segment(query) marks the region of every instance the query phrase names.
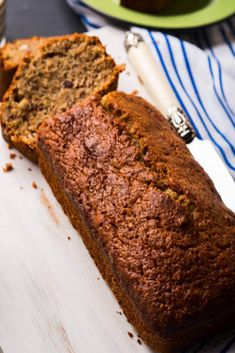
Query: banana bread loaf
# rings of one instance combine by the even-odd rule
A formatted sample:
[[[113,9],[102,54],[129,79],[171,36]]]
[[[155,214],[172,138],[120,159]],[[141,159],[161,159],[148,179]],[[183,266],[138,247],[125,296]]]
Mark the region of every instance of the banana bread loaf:
[[[11,42],[6,43],[4,47],[0,48],[0,101],[7,90],[11,83],[14,75],[19,65],[25,54],[29,51],[35,53],[38,49],[39,45],[40,45],[46,40],[41,37],[33,37],[31,38],[21,39]]]
[[[41,169],[52,189],[74,226],[80,233],[91,255],[120,302],[127,317],[148,344],[161,352],[174,353],[195,341],[203,339],[225,328],[233,325],[235,320],[235,214],[225,207],[208,176],[193,158],[183,142],[175,133],[169,124],[156,109],[141,98],[118,92],[112,92],[102,98],[99,95],[88,99],[66,113],[47,120],[39,130],[38,139]]]
[[[92,93],[96,92],[105,93],[116,88],[120,68],[116,66],[113,60],[106,52],[98,38],[80,34],[75,34],[67,36],[47,39],[46,44],[39,48],[35,54],[30,53],[26,54],[18,68],[11,85],[4,97],[1,107],[1,119],[3,135],[5,139],[17,148],[24,154],[33,161],[37,161],[37,150],[36,146],[37,130],[41,123],[49,116],[65,111],[80,99],[83,99]]]
[[[120,5],[124,6],[137,11],[143,12],[156,13],[161,11],[168,7],[171,1],[172,0],[120,0]]]

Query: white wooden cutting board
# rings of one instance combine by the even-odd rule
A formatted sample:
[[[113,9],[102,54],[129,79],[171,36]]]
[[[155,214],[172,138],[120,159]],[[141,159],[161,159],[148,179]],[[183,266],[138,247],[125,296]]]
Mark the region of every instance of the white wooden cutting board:
[[[38,167],[30,162],[26,158],[20,159],[18,151],[9,150],[4,140],[0,136],[0,345],[3,353],[143,353],[152,352],[144,343],[140,345],[137,341],[137,334],[131,325],[129,325],[116,300],[101,276],[89,255],[80,237],[70,224],[45,181]],[[123,34],[117,31],[115,33],[104,29],[97,32],[118,63],[126,62],[125,53],[122,46]],[[122,75],[119,88],[127,92],[131,92],[136,89],[144,97],[148,97],[143,87],[133,73],[131,68],[127,65],[126,73]],[[13,164],[14,169],[7,173],[2,172],[2,167],[9,162]],[[218,352],[217,346],[224,345],[219,338],[217,343],[211,346],[210,352]],[[10,153],[17,153],[14,161],[10,157]],[[37,184],[37,190],[31,186],[33,182]],[[133,333],[134,337],[129,337],[128,332]]]

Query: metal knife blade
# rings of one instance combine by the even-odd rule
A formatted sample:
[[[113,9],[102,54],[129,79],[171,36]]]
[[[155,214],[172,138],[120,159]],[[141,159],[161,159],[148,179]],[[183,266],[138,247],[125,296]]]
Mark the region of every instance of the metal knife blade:
[[[196,135],[185,113],[180,106],[178,101],[171,89],[166,78],[161,70],[150,49],[140,34],[134,32],[128,31],[125,36],[124,44],[128,55],[129,60],[138,75],[141,79],[151,98],[156,106],[171,124],[184,141],[194,157],[212,179],[217,190],[221,196],[226,206],[235,211],[235,184],[233,179],[209,140],[199,140]]]

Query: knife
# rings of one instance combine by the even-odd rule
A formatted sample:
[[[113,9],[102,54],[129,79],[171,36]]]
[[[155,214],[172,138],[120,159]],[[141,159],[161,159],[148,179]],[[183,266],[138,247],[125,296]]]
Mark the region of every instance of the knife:
[[[148,46],[144,41],[142,36],[138,33],[128,31],[125,36],[124,45],[128,55],[129,60],[138,75],[141,79],[145,87],[156,106],[174,128],[179,135],[185,142],[190,151],[196,160],[203,168],[211,178],[217,190],[221,196],[226,206],[235,212],[235,184],[233,179],[209,140],[199,140],[196,136],[195,132],[172,90],[169,85],[166,78]]]

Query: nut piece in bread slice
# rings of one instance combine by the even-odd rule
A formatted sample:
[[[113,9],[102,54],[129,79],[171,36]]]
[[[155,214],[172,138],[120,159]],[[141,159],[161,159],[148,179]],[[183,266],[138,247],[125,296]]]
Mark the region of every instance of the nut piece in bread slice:
[[[97,92],[103,94],[116,89],[118,77],[121,67],[117,67],[113,59],[107,54],[105,49],[98,38],[89,36],[82,34],[75,34],[66,36],[53,38],[49,40],[34,54],[30,53],[26,54],[18,68],[11,85],[4,97],[1,107],[1,119],[3,136],[8,142],[17,148],[30,159],[37,162],[37,131],[42,122],[48,117],[65,111],[70,108],[79,100],[83,99],[93,93]]]

